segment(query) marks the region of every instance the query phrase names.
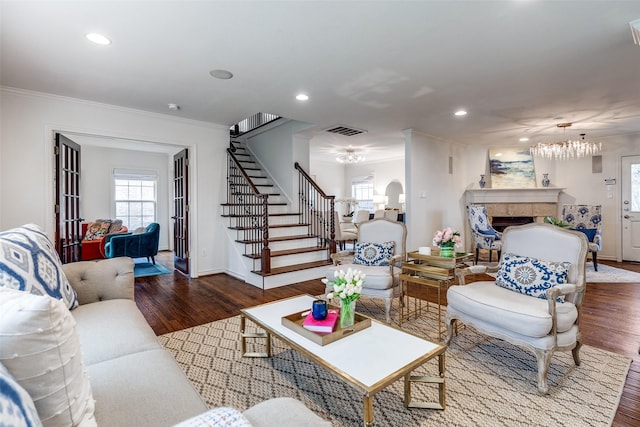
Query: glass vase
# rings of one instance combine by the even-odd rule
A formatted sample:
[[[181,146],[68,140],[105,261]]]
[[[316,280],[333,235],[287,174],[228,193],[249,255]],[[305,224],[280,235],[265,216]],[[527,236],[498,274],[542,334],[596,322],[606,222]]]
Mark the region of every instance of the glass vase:
[[[339,320],[340,324],[340,328],[344,329],[353,326],[355,319],[355,314],[356,300],[349,302],[345,302],[341,300],[340,303],[341,307],[340,312],[340,318]]]
[[[450,258],[454,257],[454,246],[445,245],[441,245],[443,246],[440,246],[440,256]]]

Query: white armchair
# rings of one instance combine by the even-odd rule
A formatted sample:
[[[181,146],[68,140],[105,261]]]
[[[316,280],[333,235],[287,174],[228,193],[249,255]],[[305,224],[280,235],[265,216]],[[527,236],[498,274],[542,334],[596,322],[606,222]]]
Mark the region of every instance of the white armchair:
[[[335,270],[345,270],[349,268],[361,270],[366,276],[361,295],[364,295],[385,300],[385,309],[386,321],[390,322],[390,311],[393,298],[400,296],[399,277],[401,270],[401,265],[406,259],[406,238],[407,232],[405,223],[383,219],[376,219],[359,224],[357,242],[353,251],[343,251],[330,255],[335,265],[327,269],[326,276],[327,280],[333,280]],[[388,261],[388,265],[373,265],[353,264],[356,259],[356,251],[363,251],[368,244],[382,244],[393,241],[393,255]],[[327,292],[332,289],[327,288]]]
[[[450,287],[447,293],[448,306],[446,316],[447,330],[446,345],[452,341],[455,328],[454,321],[460,321],[482,333],[531,350],[536,356],[538,372],[537,376],[539,393],[544,394],[548,392],[547,373],[554,351],[572,351],[576,365],[580,364],[579,353],[581,338],[579,326],[579,314],[585,290],[585,262],[588,245],[584,234],[547,224],[528,224],[506,229],[502,238],[503,252],[497,271],[496,281],[482,281],[464,285],[464,276],[485,271],[487,267],[475,266],[460,270],[458,274],[460,285]]]

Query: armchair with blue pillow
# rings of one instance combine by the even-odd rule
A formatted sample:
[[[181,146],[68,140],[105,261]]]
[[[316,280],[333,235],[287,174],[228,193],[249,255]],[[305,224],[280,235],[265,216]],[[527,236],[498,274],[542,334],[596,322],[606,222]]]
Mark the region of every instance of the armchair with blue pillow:
[[[581,205],[583,204],[571,205],[567,204],[563,206],[562,215],[562,219],[569,225],[570,229],[584,233],[588,241],[588,249],[592,256],[594,270],[597,271],[597,254],[602,248],[602,232],[601,228],[602,222],[602,205]]]
[[[481,248],[489,251],[489,262],[492,262],[492,251],[497,251],[498,261],[502,251],[501,240],[502,234],[493,228],[489,221],[488,215],[485,206],[481,205],[467,205],[468,220],[474,241],[473,246],[475,249],[475,264],[478,264],[479,252]]]
[[[160,235],[160,227],[158,223],[152,223],[148,225],[143,233],[130,233],[108,236],[108,240],[105,246],[105,253],[108,258],[112,258],[124,256],[134,258],[145,257],[152,260],[155,265],[155,256],[158,252],[159,239]]]

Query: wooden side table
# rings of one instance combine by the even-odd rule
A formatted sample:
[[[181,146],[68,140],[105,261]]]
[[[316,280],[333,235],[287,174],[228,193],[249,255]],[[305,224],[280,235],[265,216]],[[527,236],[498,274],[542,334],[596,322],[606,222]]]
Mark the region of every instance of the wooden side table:
[[[442,322],[442,295],[455,280],[455,269],[464,265],[464,261],[473,261],[473,253],[456,253],[454,257],[440,257],[438,248],[431,248],[431,255],[421,254],[417,251],[409,252],[407,256],[408,261],[403,263],[400,277],[401,289],[401,297],[403,302],[400,306],[399,321],[400,326],[404,320],[409,320],[411,316],[418,317],[422,312],[422,298],[414,297],[414,309],[410,310],[409,305],[408,284],[410,283],[437,289],[438,321],[438,337],[441,338],[444,333]]]

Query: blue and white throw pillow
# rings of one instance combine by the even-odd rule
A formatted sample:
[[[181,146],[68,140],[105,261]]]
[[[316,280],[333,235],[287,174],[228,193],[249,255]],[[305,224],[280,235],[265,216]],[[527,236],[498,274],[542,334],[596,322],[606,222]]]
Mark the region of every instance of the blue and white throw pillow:
[[[539,298],[546,299],[546,290],[554,286],[567,283],[568,274],[571,263],[567,262],[558,262],[544,261],[533,258],[520,256],[508,253],[503,256],[496,278],[496,285],[527,295]],[[564,302],[564,296],[556,298],[560,302]]]
[[[0,424],[4,426],[20,426],[37,427],[42,426],[37,413],[35,406],[31,397],[15,380],[4,366],[0,362]]]
[[[388,266],[393,255],[395,246],[395,242],[391,241],[392,242],[376,243],[357,242],[355,246],[355,251],[353,264],[357,264],[369,266]]]
[[[28,292],[39,295],[46,295],[63,300],[68,309],[74,309],[78,304],[76,293],[70,285],[62,269],[62,263],[53,245],[41,228],[33,223],[5,231],[0,233],[0,287],[6,287]]]

